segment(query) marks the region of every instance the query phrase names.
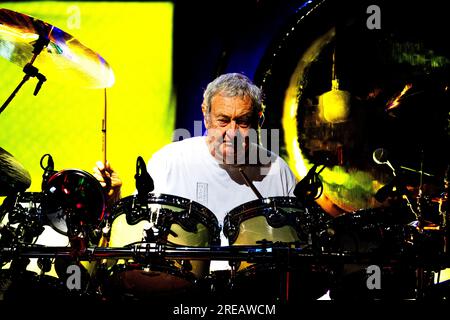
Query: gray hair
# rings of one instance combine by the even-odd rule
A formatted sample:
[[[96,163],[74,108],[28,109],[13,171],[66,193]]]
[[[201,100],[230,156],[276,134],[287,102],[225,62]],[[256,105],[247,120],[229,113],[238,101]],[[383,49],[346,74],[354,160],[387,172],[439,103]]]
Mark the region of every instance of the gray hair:
[[[237,97],[235,96],[243,97],[247,96],[251,99],[253,111],[257,115],[264,111],[263,100],[263,94],[260,88],[253,84],[251,80],[245,75],[238,73],[228,73],[220,76],[208,84],[208,85],[203,95],[203,104],[206,108],[206,114],[208,115],[211,110],[211,101],[214,96],[218,94],[230,97]]]

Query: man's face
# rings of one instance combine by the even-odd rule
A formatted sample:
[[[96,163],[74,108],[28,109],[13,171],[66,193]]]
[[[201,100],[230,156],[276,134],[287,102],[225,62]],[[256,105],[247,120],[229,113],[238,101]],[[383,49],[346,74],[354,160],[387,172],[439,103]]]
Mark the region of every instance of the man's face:
[[[209,150],[214,157],[221,162],[229,164],[241,163],[245,157],[245,152],[248,148],[249,144],[248,137],[256,116],[253,113],[250,97],[241,97],[237,96],[233,97],[228,97],[217,93],[211,100],[211,110],[208,117],[206,114],[206,106],[202,107],[205,118],[206,127],[208,130],[207,141]]]

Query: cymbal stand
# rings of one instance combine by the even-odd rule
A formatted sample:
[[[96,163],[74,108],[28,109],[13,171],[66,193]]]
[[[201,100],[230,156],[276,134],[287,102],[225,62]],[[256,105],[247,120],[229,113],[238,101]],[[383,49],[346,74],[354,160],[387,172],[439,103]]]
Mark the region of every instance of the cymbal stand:
[[[48,45],[50,40],[47,35],[40,34],[38,39],[34,45],[33,56],[30,62],[26,64],[22,71],[26,74],[25,75],[19,84],[3,104],[0,108],[0,114],[2,113],[13,99],[17,93],[26,82],[32,77],[36,77],[38,80],[34,93],[34,96],[36,96],[41,88],[42,84],[47,80],[45,76],[39,72],[38,68],[34,67],[33,64],[38,56],[44,48]]]

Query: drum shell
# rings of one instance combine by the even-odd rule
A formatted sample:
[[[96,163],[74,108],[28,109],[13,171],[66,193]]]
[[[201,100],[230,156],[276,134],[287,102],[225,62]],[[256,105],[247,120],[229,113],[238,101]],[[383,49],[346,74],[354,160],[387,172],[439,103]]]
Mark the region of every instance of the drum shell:
[[[303,247],[312,245],[312,240],[316,238],[315,231],[319,229],[324,220],[326,215],[316,207],[312,209],[306,207],[295,198],[291,197],[272,197],[249,202],[235,208],[228,213],[224,222],[224,234],[229,240],[230,245],[260,245],[265,241],[275,243],[277,242],[282,243],[299,245]],[[251,265],[246,262],[242,262],[239,268],[241,270]]]
[[[108,219],[111,228],[108,243],[108,247],[122,247],[143,242],[151,242],[178,247],[207,247],[219,242],[219,229],[217,219],[206,207],[187,199],[171,195],[150,193],[144,198],[135,195],[124,198],[115,205]],[[132,299],[143,299],[163,296],[185,294],[193,289],[197,281],[207,276],[209,272],[209,260],[169,259],[163,259],[148,262],[119,259],[110,259],[105,262],[109,271],[105,287],[107,291],[121,292]],[[146,239],[147,230],[152,227],[156,232],[153,239]],[[105,238],[100,241],[105,243]]]
[[[228,238],[231,245],[266,245],[270,247],[271,243],[307,250],[314,247],[314,243],[319,236],[325,222],[328,217],[319,207],[312,204],[308,207],[302,204],[297,198],[289,197],[271,197],[246,203],[233,209],[227,214],[224,224],[224,233]],[[291,299],[295,301],[315,299],[325,294],[328,282],[327,274],[315,266],[298,262],[289,262],[287,258],[265,263],[250,263],[246,261],[241,261],[234,276],[230,281],[230,287],[229,294],[223,296],[233,301],[237,300],[269,303]]]

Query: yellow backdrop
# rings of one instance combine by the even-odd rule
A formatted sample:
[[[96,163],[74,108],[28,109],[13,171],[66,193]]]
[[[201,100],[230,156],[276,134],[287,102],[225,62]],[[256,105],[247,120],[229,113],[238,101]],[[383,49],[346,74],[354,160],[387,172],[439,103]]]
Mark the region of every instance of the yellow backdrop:
[[[146,160],[163,145],[171,141],[174,124],[175,109],[172,88],[172,28],[173,4],[169,2],[136,3],[122,2],[16,2],[1,2],[0,7],[26,14],[47,22],[72,35],[84,45],[97,52],[109,63],[115,73],[115,84],[107,90],[108,111],[107,120],[107,157],[124,182],[122,197],[130,194],[135,190],[134,178],[136,158],[140,155]],[[0,116],[0,146],[15,156],[31,174],[32,184],[28,191],[39,191],[42,179],[42,170],[39,165],[40,157],[49,152],[54,158],[56,170],[75,168],[91,172],[95,162],[102,159],[102,124],[104,105],[104,89],[85,89],[64,80],[64,72],[58,75],[47,79],[38,95],[33,97],[36,79],[29,80],[6,109]],[[4,102],[23,77],[22,69],[0,56],[0,105]],[[45,76],[45,66],[36,66]]]

